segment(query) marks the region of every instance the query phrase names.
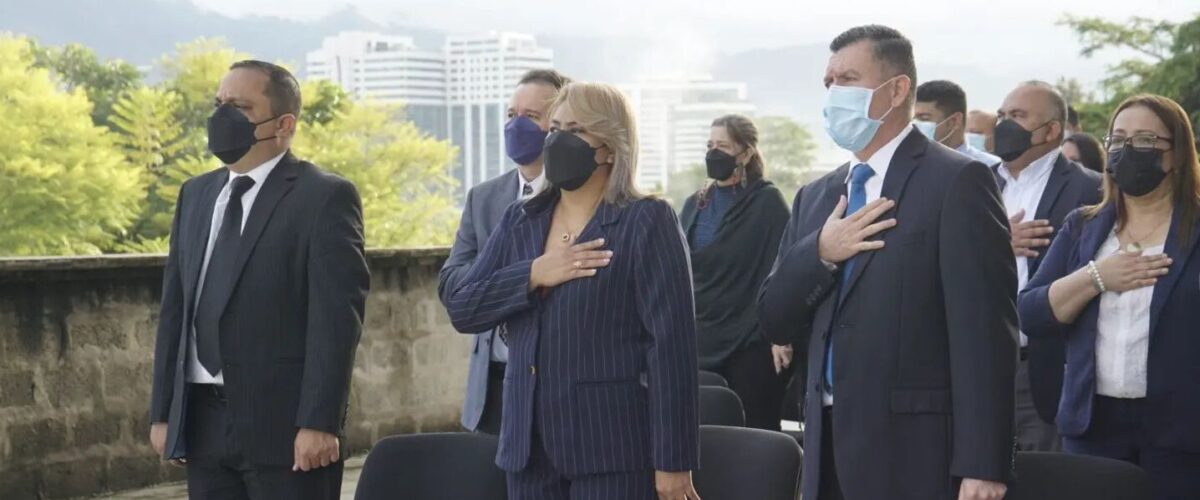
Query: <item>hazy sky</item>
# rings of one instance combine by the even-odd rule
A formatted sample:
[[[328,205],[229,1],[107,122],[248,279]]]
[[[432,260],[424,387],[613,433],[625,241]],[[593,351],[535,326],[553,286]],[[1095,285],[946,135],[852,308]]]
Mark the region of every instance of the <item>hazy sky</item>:
[[[560,35],[653,37],[662,59],[701,70],[714,53],[812,43],[825,43],[843,29],[857,24],[882,23],[898,28],[914,41],[918,63],[961,64],[989,68],[989,73],[1018,75],[1015,79],[1042,78],[1053,81],[1063,74],[1074,75],[1088,85],[1101,77],[1106,64],[1124,55],[1110,52],[1089,60],[1078,57],[1078,42],[1069,30],[1055,23],[1065,14],[1123,19],[1132,15],[1181,20],[1200,12],[1200,5],[1194,0],[984,0],[857,1],[847,0],[816,2],[801,0],[610,0],[603,2],[572,2],[538,0],[192,0],[201,7],[236,16],[256,14],[311,20],[347,6],[355,6],[374,20],[433,28],[453,33],[496,29]]]

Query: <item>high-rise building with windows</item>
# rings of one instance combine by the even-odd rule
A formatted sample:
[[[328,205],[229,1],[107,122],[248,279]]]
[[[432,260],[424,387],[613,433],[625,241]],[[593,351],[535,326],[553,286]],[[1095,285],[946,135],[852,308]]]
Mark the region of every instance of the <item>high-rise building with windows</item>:
[[[447,39],[444,49],[447,71],[447,102],[449,139],[461,149],[459,161],[455,168],[455,175],[468,187],[496,176],[515,166],[506,156],[504,142],[504,128],[510,96],[521,76],[528,70],[553,67],[553,53],[550,49],[539,47],[533,35],[502,32],[492,32],[473,36],[454,36]]]
[[[506,158],[503,133],[510,94],[523,73],[531,69],[553,68],[553,51],[538,45],[533,35],[505,32],[491,32],[478,35],[449,37],[439,51],[421,50],[410,37],[358,32],[344,32],[325,39],[320,49],[310,52],[306,60],[306,77],[335,81],[356,98],[378,102],[404,104],[406,114],[420,129],[437,138],[448,139],[459,148],[459,155],[452,168],[452,175],[460,181],[462,192],[515,166]]]
[[[620,86],[630,100],[637,117],[640,154],[637,181],[639,188],[652,192],[667,191],[670,174],[703,163],[712,120],[729,113],[753,114],[755,107],[748,101],[746,84],[738,82],[718,82],[707,76],[659,77]]]

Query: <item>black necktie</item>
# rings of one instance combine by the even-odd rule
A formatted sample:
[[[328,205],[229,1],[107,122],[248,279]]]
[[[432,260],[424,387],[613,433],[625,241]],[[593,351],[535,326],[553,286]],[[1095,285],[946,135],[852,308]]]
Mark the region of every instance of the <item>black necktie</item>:
[[[522,196],[525,197],[532,195],[533,191],[532,185],[528,184],[524,184],[522,188]]]
[[[243,216],[242,197],[256,182],[248,176],[237,176],[231,182],[231,188],[229,197],[206,272],[198,306],[195,312],[194,321],[198,359],[207,372],[214,376],[221,371],[221,358],[219,348],[219,326],[220,318],[234,278],[233,269],[237,257]]]

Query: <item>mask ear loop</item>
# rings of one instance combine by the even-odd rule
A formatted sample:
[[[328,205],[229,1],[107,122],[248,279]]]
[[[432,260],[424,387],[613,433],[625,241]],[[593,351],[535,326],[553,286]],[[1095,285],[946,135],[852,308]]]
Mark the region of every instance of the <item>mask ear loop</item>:
[[[955,126],[956,127],[940,139],[935,139],[937,143],[942,143],[946,139],[953,135],[957,131],[959,127]],[[947,118],[941,122],[938,123],[935,127],[935,135],[936,133],[936,128],[947,121],[954,117],[952,116]],[[955,114],[960,114],[959,112]]]

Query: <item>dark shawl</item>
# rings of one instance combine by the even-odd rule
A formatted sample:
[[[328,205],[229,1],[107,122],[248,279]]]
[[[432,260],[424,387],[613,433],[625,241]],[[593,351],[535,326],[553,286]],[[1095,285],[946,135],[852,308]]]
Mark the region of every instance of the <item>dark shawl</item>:
[[[735,352],[754,342],[763,341],[757,317],[755,301],[759,287],[768,274],[775,260],[781,238],[789,218],[788,206],[779,190],[769,181],[759,180],[753,182],[739,193],[725,215],[712,242],[703,248],[691,252],[696,308],[696,324],[700,369],[713,370],[720,366]],[[698,195],[694,194],[686,200],[680,218],[685,234],[690,234],[698,213]]]

